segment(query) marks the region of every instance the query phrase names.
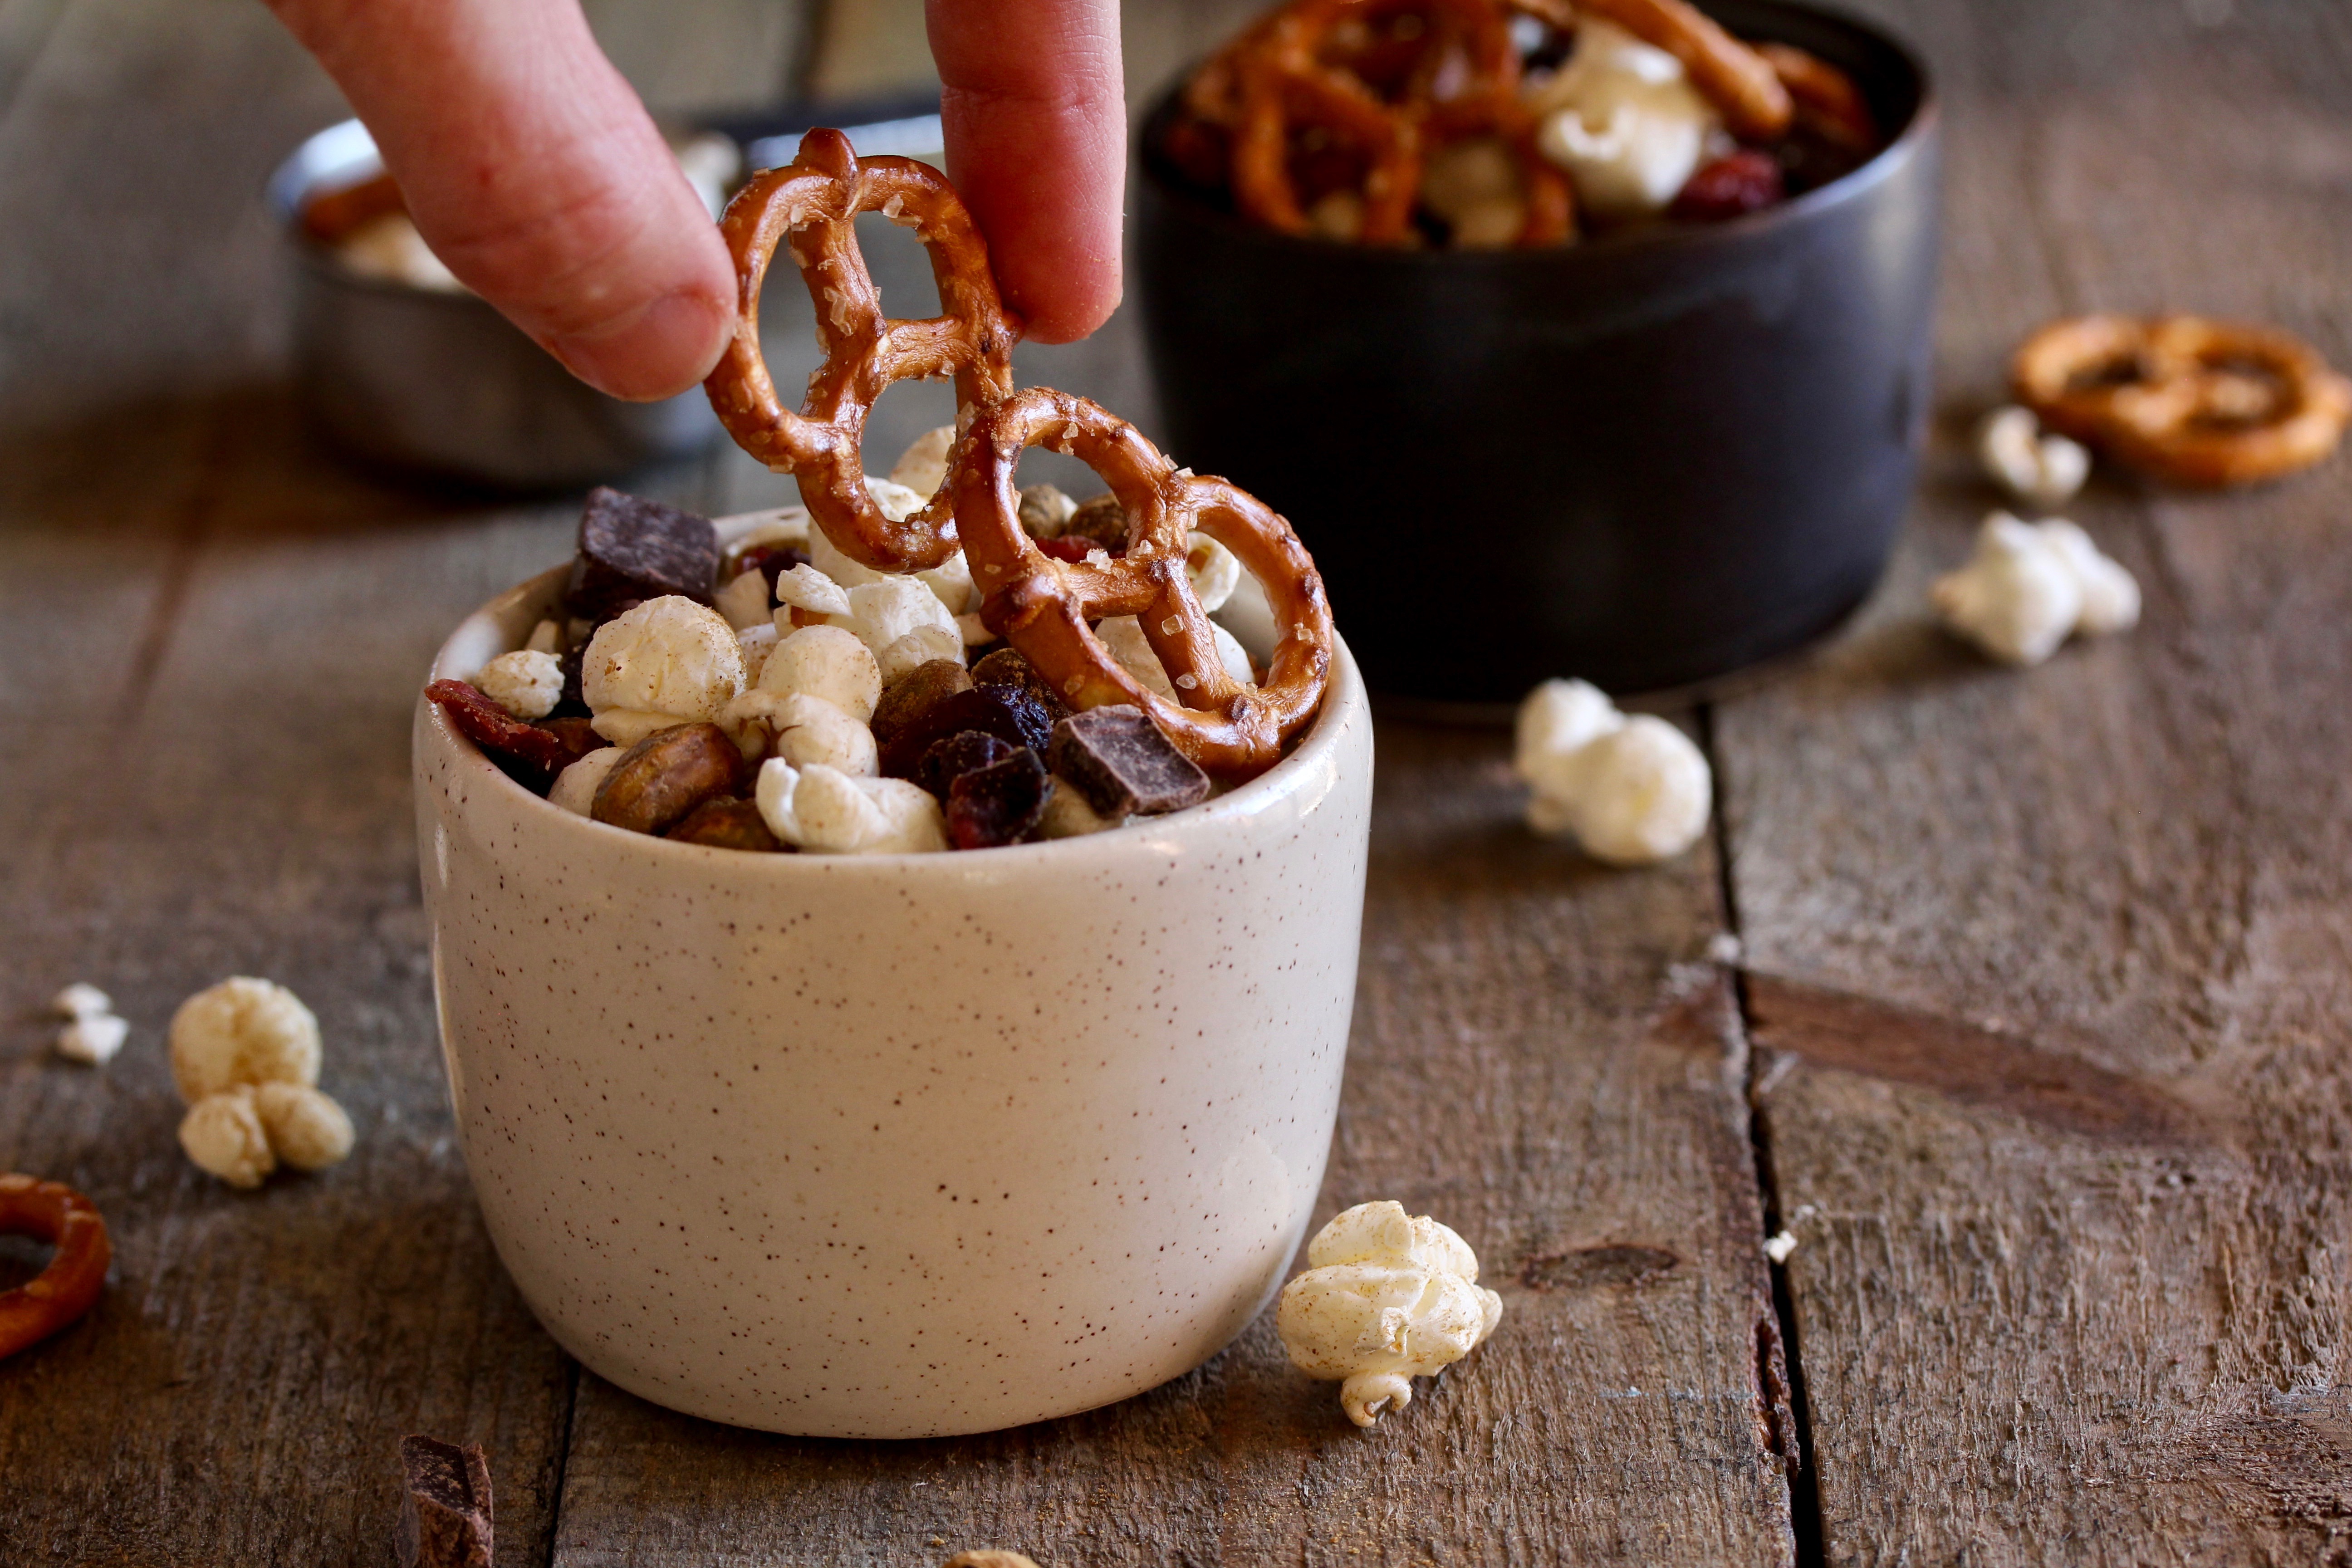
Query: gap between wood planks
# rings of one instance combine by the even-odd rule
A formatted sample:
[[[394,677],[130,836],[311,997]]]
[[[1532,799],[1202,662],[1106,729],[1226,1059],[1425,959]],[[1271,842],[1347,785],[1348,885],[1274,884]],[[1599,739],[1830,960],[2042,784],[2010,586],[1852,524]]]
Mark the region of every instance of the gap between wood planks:
[[[1759,1323],[1755,1372],[1760,1405],[1774,1417],[1774,1436],[1789,1472],[1789,1508],[1796,1563],[1802,1568],[1827,1563],[1809,1403],[1793,1300],[1785,1262],[1767,1254],[1777,1343],[1765,1342],[1766,1323]],[[1757,1035],[1743,952],[1735,954],[1728,967],[1738,1026],[1747,1042],[1748,1127],[1762,1215],[1759,1244],[1785,1228],[1766,1114],[1759,1090],[1764,1054],[1755,1047]],[[1710,824],[1724,929],[1737,942],[1743,941],[1715,717],[1715,702],[1700,703],[1695,714],[1701,744],[1709,761],[1712,794]],[[1784,1417],[1792,1430],[1779,1430]]]

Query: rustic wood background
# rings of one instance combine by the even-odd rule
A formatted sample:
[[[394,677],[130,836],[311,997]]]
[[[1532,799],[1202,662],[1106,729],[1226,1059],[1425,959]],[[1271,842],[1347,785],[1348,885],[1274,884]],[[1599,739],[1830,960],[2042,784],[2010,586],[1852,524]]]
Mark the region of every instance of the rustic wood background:
[[[407,713],[429,652],[463,611],[563,552],[574,508],[421,495],[354,476],[307,445],[285,385],[286,273],[257,190],[295,140],[341,113],[335,92],[251,0],[0,0],[0,1165],[68,1180],[104,1206],[120,1248],[113,1289],[84,1327],[0,1366],[0,1558],[13,1563],[376,1563],[387,1561],[398,1433],[419,1429],[489,1445],[506,1564],[929,1564],[965,1546],[1008,1545],[1053,1563],[2351,1563],[2352,1073],[2352,460],[2251,495],[2184,499],[2102,476],[2074,513],[2148,590],[2144,626],[2022,676],[1983,667],[1927,626],[1921,597],[1990,501],[1959,444],[2022,331],[2067,310],[2188,308],[2277,320],[2352,364],[2352,8],[2301,0],[1868,0],[1936,63],[1951,139],[1938,445],[1885,589],[1837,644],[1783,679],[1687,714],[1718,767],[1723,808],[1713,841],[1664,869],[1612,874],[1522,834],[1499,735],[1385,724],[1358,1028],[1326,1207],[1393,1195],[1464,1230],[1508,1302],[1492,1345],[1370,1435],[1284,1364],[1267,1323],[1181,1383],[1112,1409],[985,1439],[890,1446],[782,1440],[672,1416],[581,1373],[531,1322],[488,1247],[455,1146],[437,1062],[407,796]],[[313,1003],[331,1041],[325,1080],[362,1129],[347,1166],[237,1195],[181,1159],[161,1029],[182,995],[230,972],[279,977]],[[907,0],[818,11],[776,0],[589,0],[600,33],[653,103],[679,112],[920,79]],[[1241,18],[1246,0],[1136,0],[1127,31],[1138,96]],[[44,999],[76,977],[111,990],[135,1033],[103,1073],[47,1058]],[[1130,322],[1080,346],[1024,353],[1030,374],[1150,416]],[[657,492],[718,511],[781,499],[782,483],[730,452],[654,478]],[[0,1242],[0,1284],[24,1278],[37,1254]],[[1799,1245],[1776,1268],[1760,1243],[1785,1225]]]

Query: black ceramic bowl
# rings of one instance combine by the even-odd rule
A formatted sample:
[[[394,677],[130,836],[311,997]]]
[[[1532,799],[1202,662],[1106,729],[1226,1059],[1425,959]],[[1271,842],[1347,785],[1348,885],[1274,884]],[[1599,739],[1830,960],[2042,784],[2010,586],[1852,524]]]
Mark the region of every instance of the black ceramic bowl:
[[[1864,167],[1780,206],[1715,226],[1669,226],[1539,251],[1401,251],[1296,238],[1256,228],[1195,195],[1157,150],[1173,95],[1146,125],[1137,256],[1146,327],[1172,453],[1195,469],[1231,476],[1291,518],[1324,573],[1339,621],[1375,690],[1433,702],[1512,702],[1539,678],[1574,675],[1624,695],[1700,683],[1802,646],[1832,629],[1864,597],[1883,570],[1912,487],[1929,404],[1929,335],[1938,232],[1937,120],[1924,68],[1905,47],[1863,24],[1778,0],[1710,0],[1706,8],[1738,34],[1800,45],[1850,72],[1894,141]]]

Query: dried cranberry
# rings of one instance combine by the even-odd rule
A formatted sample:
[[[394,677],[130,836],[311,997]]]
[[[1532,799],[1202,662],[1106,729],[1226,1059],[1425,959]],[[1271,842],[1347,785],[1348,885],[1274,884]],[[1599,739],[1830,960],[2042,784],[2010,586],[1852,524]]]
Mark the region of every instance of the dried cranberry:
[[[518,780],[543,791],[554,773],[578,758],[572,742],[549,729],[514,718],[478,689],[464,681],[438,680],[427,685],[425,695],[442,709],[452,723],[496,763],[520,764],[529,773]]]
[[[1785,197],[1781,166],[1769,153],[1743,147],[1701,167],[1694,174],[1670,206],[1669,216],[1678,220],[1702,223],[1726,220],[1776,205]]]
[[[1057,721],[1071,711],[1059,695],[1019,650],[1006,647],[990,652],[971,668],[971,682],[981,686],[1018,688],[1038,702],[1049,718]]]
[[[938,702],[973,687],[974,677],[958,659],[928,660],[887,686],[868,724],[878,745],[887,745],[901,732],[922,719]]]
[[[945,798],[953,781],[964,773],[989,767],[1011,755],[1016,747],[1002,739],[981,731],[966,731],[934,742],[925,752],[919,764],[917,781],[934,795]]]
[[[1130,519],[1115,494],[1107,491],[1079,503],[1064,524],[1062,538],[1077,540],[1082,545],[1104,550],[1113,556],[1124,555],[1130,530]]]
[[[778,543],[749,546],[740,553],[731,570],[736,574],[755,569],[761,573],[772,596],[778,578],[782,574],[800,566],[813,564],[813,558],[809,552],[795,546]]]
[[[1055,560],[1072,564],[1083,563],[1089,552],[1101,547],[1091,541],[1081,537],[1064,535],[1052,538],[1037,539],[1033,542],[1040,552]]]
[[[1051,785],[1045,768],[1035,752],[1024,746],[992,765],[961,773],[949,786],[945,815],[950,837],[958,849],[987,848],[1017,843],[1033,835],[1040,824]]]
[[[1053,723],[1035,699],[1018,689],[1002,687],[973,687],[939,700],[882,742],[879,762],[883,775],[918,782],[922,757],[934,743],[967,730],[992,735],[1013,746],[1026,747],[1042,754],[1051,741]]]

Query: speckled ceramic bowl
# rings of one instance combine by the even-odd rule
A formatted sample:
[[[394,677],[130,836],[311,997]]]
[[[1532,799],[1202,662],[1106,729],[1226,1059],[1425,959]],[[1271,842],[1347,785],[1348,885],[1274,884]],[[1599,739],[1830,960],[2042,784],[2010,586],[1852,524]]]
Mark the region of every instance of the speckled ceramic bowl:
[[[730,1423],[801,1435],[908,1438],[996,1429],[1112,1403],[1183,1373],[1222,1349],[1269,1300],[1307,1225],[1333,1128],[1352,1003],[1372,783],[1371,728],[1360,675],[1343,648],[1322,716],[1292,757],[1246,787],[1148,826],[997,851],[887,857],[766,856],[669,843],[569,816],[511,783],[422,702],[414,725],[418,825],[443,1048],[462,1142],[491,1237],[524,1298],[555,1338],[598,1374],[665,1406]],[[520,640],[561,585],[559,570],[500,596],[458,627],[432,673],[462,676]]]

